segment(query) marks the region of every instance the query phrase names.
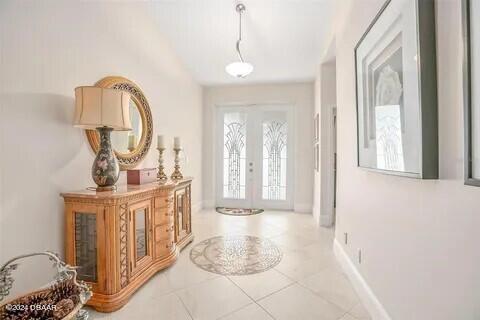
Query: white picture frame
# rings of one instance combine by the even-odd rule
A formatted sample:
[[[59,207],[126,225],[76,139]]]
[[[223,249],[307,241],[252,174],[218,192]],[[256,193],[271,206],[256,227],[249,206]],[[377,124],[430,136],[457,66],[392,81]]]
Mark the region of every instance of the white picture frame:
[[[355,49],[356,90],[357,98],[357,165],[362,168],[383,173],[423,179],[438,179],[438,120],[436,82],[435,21],[434,0],[389,0],[384,5],[358,43]]]

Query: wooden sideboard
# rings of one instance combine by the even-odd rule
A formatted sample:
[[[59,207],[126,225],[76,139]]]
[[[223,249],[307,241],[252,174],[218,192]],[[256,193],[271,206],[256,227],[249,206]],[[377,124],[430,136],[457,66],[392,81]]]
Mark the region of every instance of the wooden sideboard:
[[[78,272],[79,278],[91,285],[94,295],[86,304],[101,312],[112,312],[126,304],[131,295],[158,271],[172,265],[176,260],[180,250],[193,240],[191,221],[191,177],[175,182],[171,182],[161,185],[157,183],[138,185],[119,186],[116,192],[98,192],[86,190],[77,192],[62,193],[65,202],[66,262],[79,267]]]

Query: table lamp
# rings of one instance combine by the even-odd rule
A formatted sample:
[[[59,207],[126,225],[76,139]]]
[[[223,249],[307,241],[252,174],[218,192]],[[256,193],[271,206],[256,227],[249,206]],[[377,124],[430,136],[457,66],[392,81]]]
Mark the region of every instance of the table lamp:
[[[111,191],[116,190],[115,184],[119,177],[120,172],[119,163],[112,149],[110,134],[113,130],[122,131],[127,131],[132,129],[129,112],[130,94],[127,92],[115,89],[90,86],[75,87],[75,109],[74,126],[83,129],[96,129],[100,137],[100,146],[93,164],[91,173],[93,179],[97,185],[97,191]]]

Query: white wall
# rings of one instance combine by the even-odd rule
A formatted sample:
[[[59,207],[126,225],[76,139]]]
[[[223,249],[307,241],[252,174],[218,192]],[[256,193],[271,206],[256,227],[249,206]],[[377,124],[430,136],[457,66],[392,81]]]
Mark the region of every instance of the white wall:
[[[313,169],[313,149],[312,145],[313,133],[313,122],[314,90],[313,83],[295,83],[291,84],[256,85],[234,86],[206,87],[204,91],[204,146],[203,161],[204,179],[203,198],[207,207],[215,205],[215,167],[215,126],[214,116],[216,106],[235,104],[273,104],[277,103],[294,105],[295,109],[295,179],[294,210],[301,212],[312,212],[312,199],[313,179],[311,173]]]
[[[182,137],[189,163],[184,164],[184,174],[195,177],[192,199],[194,205],[201,201],[202,89],[191,78],[153,21],[148,3],[116,2],[30,1],[1,1],[0,6],[0,148],[1,152],[0,189],[0,262],[18,254],[48,249],[63,254],[63,204],[60,192],[82,189],[94,185],[89,173],[94,157],[83,131],[72,126],[75,86],[90,85],[107,75],[120,75],[135,81],[144,91],[152,110],[155,134],[165,134],[171,145],[174,135]],[[155,167],[157,163],[156,137],[142,167]],[[167,151],[167,173],[172,171],[173,155]],[[41,270],[30,273],[30,280],[36,279]],[[126,182],[123,172],[120,183]]]
[[[359,39],[383,4],[384,0],[356,0],[351,2],[345,26],[339,29],[337,36],[338,158],[338,198],[336,238],[392,318],[400,320],[451,319],[473,320],[480,319],[480,253],[477,236],[480,228],[480,188],[465,186],[463,182],[463,129],[461,0],[436,0],[439,116],[440,180],[426,181],[372,173],[356,167],[356,130],[354,48]],[[358,247],[362,249],[363,263],[358,265],[356,257]],[[349,232],[349,245],[343,245],[343,232]]]

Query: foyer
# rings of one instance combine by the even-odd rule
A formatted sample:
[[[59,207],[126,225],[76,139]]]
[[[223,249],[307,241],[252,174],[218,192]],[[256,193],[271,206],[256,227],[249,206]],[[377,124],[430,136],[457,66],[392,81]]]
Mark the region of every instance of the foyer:
[[[96,319],[227,320],[480,320],[480,255],[477,236],[480,225],[480,22],[480,0],[0,0],[0,320]]]

